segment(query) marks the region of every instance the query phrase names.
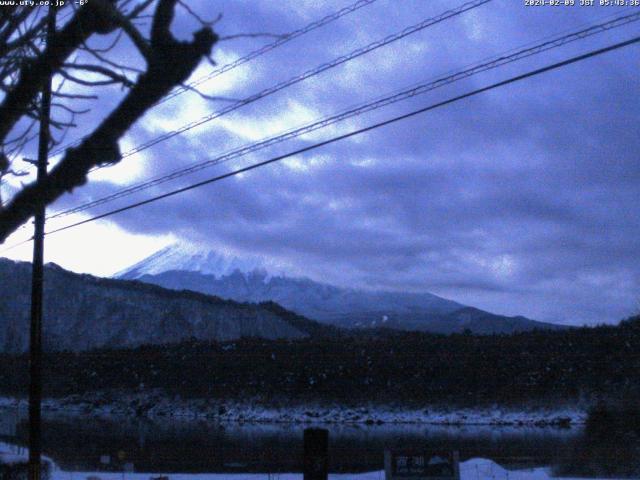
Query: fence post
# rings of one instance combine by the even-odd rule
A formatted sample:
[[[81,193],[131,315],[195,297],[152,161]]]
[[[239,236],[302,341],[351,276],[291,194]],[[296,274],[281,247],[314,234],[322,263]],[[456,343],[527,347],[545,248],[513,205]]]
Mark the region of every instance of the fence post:
[[[319,428],[309,428],[304,430],[304,469],[303,476],[304,480],[327,480],[328,476],[328,430]]]

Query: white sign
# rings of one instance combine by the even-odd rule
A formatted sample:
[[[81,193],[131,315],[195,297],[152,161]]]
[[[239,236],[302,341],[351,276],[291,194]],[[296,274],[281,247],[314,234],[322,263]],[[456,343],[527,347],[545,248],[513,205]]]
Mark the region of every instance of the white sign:
[[[459,457],[458,452],[432,452],[421,450],[385,450],[385,476],[386,480],[460,480],[459,467]]]

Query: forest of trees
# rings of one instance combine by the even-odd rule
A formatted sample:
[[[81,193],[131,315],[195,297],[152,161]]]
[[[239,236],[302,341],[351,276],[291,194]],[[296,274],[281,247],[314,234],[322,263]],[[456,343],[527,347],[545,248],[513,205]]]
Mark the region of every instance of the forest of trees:
[[[252,398],[350,402],[365,401],[410,404],[441,403],[469,405],[572,401],[594,403],[600,400],[640,399],[640,316],[613,326],[569,329],[564,331],[538,331],[509,335],[478,336],[459,334],[447,336],[412,332],[373,331],[366,335],[324,335],[296,341],[270,341],[254,338],[224,343],[187,342],[162,346],[145,346],[134,349],[50,353],[45,358],[45,396],[63,396],[98,391],[113,392],[160,391],[172,397],[230,399]],[[0,394],[23,395],[27,392],[27,355],[3,355],[0,361]]]

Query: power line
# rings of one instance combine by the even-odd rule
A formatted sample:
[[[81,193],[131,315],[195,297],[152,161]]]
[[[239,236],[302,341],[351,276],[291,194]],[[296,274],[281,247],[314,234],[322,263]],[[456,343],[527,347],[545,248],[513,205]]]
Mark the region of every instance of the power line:
[[[469,77],[567,44],[615,28],[640,20],[640,11],[632,14],[623,16],[570,33],[506,55],[500,55],[487,61],[430,82],[416,85],[364,104],[272,137],[227,152],[214,158],[199,162],[192,165],[123,189],[101,198],[52,215],[48,219],[57,218],[80,212],[150,188],[198,171],[208,167],[222,163],[326,127],[333,124],[424,93]]]
[[[465,3],[453,9],[448,10],[434,17],[429,18],[406,28],[399,32],[387,36],[380,40],[376,41],[314,68],[275,85],[237,102],[221,110],[212,113],[172,131],[168,132],[137,146],[121,155],[121,160],[147,149],[161,142],[169,139],[256,101],[267,96],[275,93],[342,64],[422,30],[481,6],[493,0],[474,0]],[[96,171],[109,165],[105,165],[92,168],[90,172]]]
[[[34,239],[33,236],[32,237],[12,245],[0,251],[0,255],[4,255],[3,254],[12,250],[20,246],[30,242]]]
[[[359,0],[341,9],[318,20],[314,21],[303,27],[283,35],[273,42],[265,45],[237,59],[214,70],[208,74],[192,82],[188,83],[188,87],[181,87],[172,92],[167,96],[157,102],[155,105],[160,104],[181,94],[207,81],[223,74],[240,66],[299,37],[305,34],[322,27],[340,18],[356,11],[379,0]],[[83,138],[73,141],[54,150],[50,155],[54,156],[62,152],[71,146],[76,145],[82,142]]]
[[[378,0],[360,0],[330,15],[328,15],[319,20],[315,21],[300,29],[291,32],[273,42],[253,51],[246,55],[230,63],[225,65],[194,81],[189,83],[189,87],[193,88],[205,82],[223,74],[268,52],[283,45],[296,38],[323,26]],[[189,88],[181,87],[162,99],[159,103],[169,100],[189,90]]]
[[[324,146],[404,120],[476,95],[554,70],[640,42],[640,36],[621,42],[555,63],[469,92],[387,120],[320,142],[290,152],[267,160],[220,175],[138,202],[47,232],[47,236],[126,211],[206,185],[243,173],[277,162],[290,157],[311,151]]]
[[[473,0],[453,9],[447,11],[437,16],[426,19],[397,33],[389,35],[382,39],[371,43],[316,67],[296,76],[290,78],[219,110],[182,126],[141,144],[122,154],[123,159],[157,144],[236,110],[244,106],[266,97],[347,62],[420,31],[488,3],[493,0]]]
[[[490,2],[493,0],[473,0],[453,9],[447,11],[437,16],[426,19],[401,31],[357,49],[345,55],[336,58],[329,62],[320,65],[303,73],[288,79],[234,103],[220,110],[211,113],[171,131],[165,133],[137,146],[121,155],[121,159],[126,158],[149,148],[155,145],[234,111],[242,107],[287,88],[342,64],[422,30]],[[104,167],[95,167],[90,171],[94,171]]]

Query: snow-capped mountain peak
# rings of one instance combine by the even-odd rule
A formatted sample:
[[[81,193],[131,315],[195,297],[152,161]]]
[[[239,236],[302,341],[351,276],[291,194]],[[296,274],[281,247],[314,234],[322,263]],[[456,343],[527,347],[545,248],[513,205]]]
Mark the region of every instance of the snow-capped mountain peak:
[[[478,332],[499,333],[549,327],[544,324],[520,317],[505,317],[469,307],[427,292],[415,293],[348,288],[339,287],[307,278],[285,275],[283,267],[270,260],[254,256],[239,256],[226,251],[209,251],[188,243],[166,247],[116,275],[119,279],[135,279],[177,290],[190,290],[240,302],[258,303],[272,301],[292,311],[314,320],[340,326],[352,327],[391,328],[410,330],[423,330],[446,333],[468,329]]]
[[[115,274],[114,278],[133,279],[146,275],[155,275],[170,271],[181,271],[196,272],[220,278],[238,272],[246,276],[251,273],[263,276],[267,281],[270,277],[269,267],[275,267],[259,257],[245,257],[241,258],[229,252],[206,250],[192,244],[173,244],[160,250],[139,262]]]

